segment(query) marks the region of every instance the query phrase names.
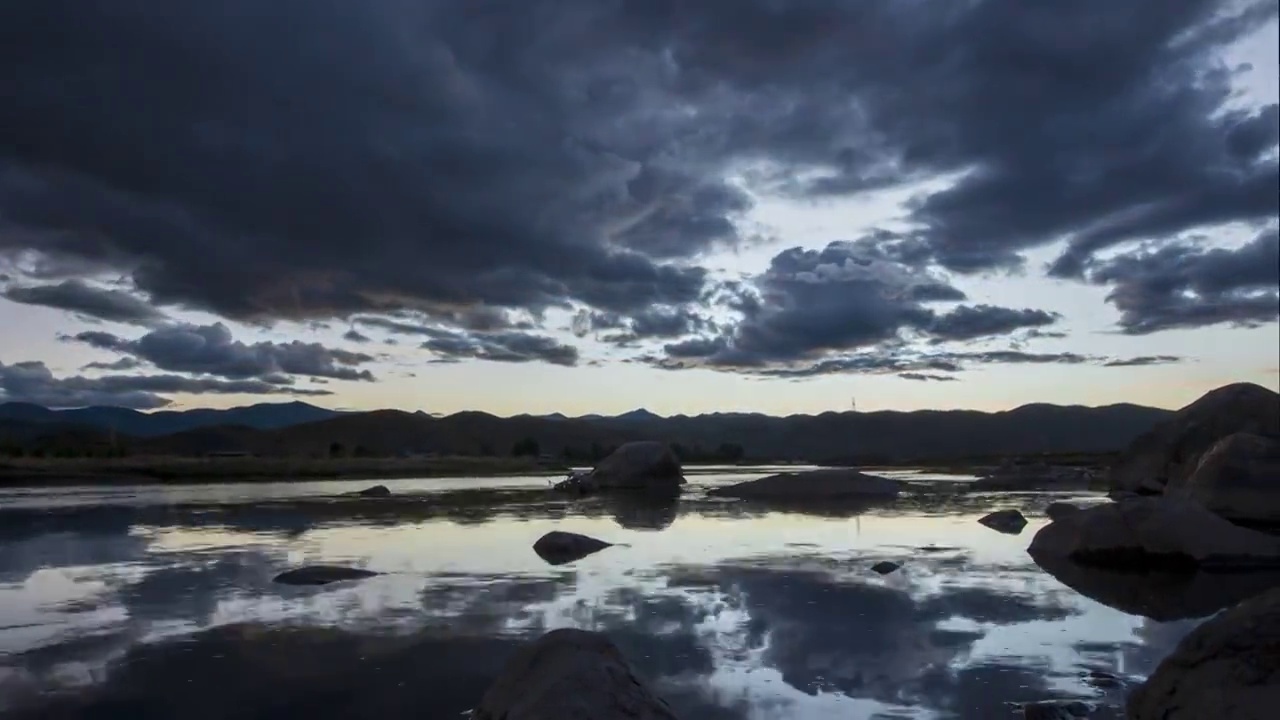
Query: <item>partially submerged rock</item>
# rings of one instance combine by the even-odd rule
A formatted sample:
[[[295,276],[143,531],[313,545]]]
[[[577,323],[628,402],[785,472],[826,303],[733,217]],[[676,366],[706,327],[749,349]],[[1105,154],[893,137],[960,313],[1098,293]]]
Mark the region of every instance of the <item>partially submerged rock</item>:
[[[1143,497],[1081,509],[1053,521],[1037,532],[1027,551],[1035,558],[1067,558],[1081,563],[1121,568],[1154,569],[1159,567],[1237,569],[1280,567],[1280,538],[1237,526],[1194,503],[1168,498]]]
[[[1235,433],[1249,433],[1266,437],[1280,437],[1280,394],[1253,383],[1237,383],[1213,390],[1179,411],[1171,418],[1135,440],[1109,471],[1109,484],[1113,492],[1160,493],[1170,483],[1181,483],[1195,470],[1202,456],[1220,440]]]
[[[324,565],[315,565],[302,567],[287,571],[276,576],[273,581],[278,583],[292,585],[323,585],[342,581],[362,579],[378,575],[379,573],[358,568]]]
[[[389,488],[384,485],[376,485],[353,493],[352,494],[356,496],[370,498],[377,498],[388,497],[392,494]]]
[[[677,492],[685,482],[680,461],[667,443],[649,441],[625,443],[598,464],[590,474],[590,481],[600,489],[620,489]]]
[[[1065,502],[1058,501],[1049,504],[1045,509],[1045,515],[1052,520],[1057,520],[1081,510],[1079,506]]]
[[[1003,509],[991,513],[979,519],[978,522],[990,528],[1006,534],[1020,534],[1027,524],[1027,520],[1018,509]]]
[[[1165,496],[1183,498],[1197,502],[1223,517],[1240,523],[1280,525],[1280,440],[1249,433],[1235,433],[1220,440],[1202,455],[1194,470],[1185,477],[1172,477],[1165,489]]]
[[[574,629],[558,629],[550,632],[524,647],[514,655],[471,713],[471,720],[676,720],[676,716],[669,706],[643,683],[618,649],[603,634]]]
[[[578,560],[611,546],[611,544],[585,535],[560,531],[552,531],[545,534],[534,543],[533,549],[543,560],[553,565],[559,565]]]
[[[803,472],[778,474],[729,486],[714,488],[707,492],[710,496],[765,500],[823,500],[892,499],[900,494],[902,486],[898,481],[845,468],[824,468]]]
[[[901,566],[901,564],[890,561],[881,561],[870,567],[870,569],[875,572],[882,575],[888,574],[898,570]]]
[[[1212,718],[1239,720],[1262,720],[1276,717],[1280,702],[1280,588],[1275,588],[1248,600],[1206,622],[1183,639],[1171,655],[1164,659],[1145,683],[1131,694],[1127,703],[1127,717],[1131,720],[1205,720]]]

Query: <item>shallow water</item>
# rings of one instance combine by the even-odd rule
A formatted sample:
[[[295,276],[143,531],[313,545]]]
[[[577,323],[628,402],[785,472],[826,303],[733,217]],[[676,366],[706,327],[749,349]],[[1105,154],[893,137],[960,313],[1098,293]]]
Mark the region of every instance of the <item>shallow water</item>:
[[[1054,494],[930,494],[859,512],[837,508],[771,509],[704,497],[706,487],[760,476],[724,469],[693,475],[681,500],[559,499],[545,493],[546,478],[392,480],[393,499],[334,498],[369,482],[0,490],[0,709],[15,717],[166,718],[370,717],[457,718],[473,704],[517,644],[555,627],[604,630],[684,718],[770,719],[1013,718],[1009,702],[1079,698],[1096,707],[1095,717],[1114,717],[1128,687],[1145,676],[1217,601],[1150,612],[1168,623],[1114,609],[1070,588],[1032,563],[1024,551]],[[551,567],[530,550],[534,539],[556,528],[622,544],[565,566]],[[284,587],[270,581],[280,571],[312,562],[352,565],[386,573],[372,579],[317,588]],[[1020,535],[1002,535],[975,522],[999,507],[1020,507],[1031,522]],[[1124,607],[1131,592],[1107,597],[1108,579],[1072,577],[1072,584]],[[1115,674],[1119,687],[1097,688],[1084,681],[1089,670]],[[902,570],[882,577],[868,568],[883,558],[903,563]]]

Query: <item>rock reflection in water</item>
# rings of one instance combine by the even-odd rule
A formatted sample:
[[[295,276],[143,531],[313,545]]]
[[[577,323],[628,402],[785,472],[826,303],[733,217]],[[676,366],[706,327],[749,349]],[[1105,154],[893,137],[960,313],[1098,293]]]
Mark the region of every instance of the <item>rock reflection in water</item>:
[[[1035,558],[1037,565],[1060,581],[1083,595],[1123,612],[1165,622],[1191,618],[1204,618],[1270,588],[1280,586],[1280,571],[1263,571],[1219,573],[1201,571],[1186,573],[1154,572],[1123,572],[1082,565],[1066,559]]]

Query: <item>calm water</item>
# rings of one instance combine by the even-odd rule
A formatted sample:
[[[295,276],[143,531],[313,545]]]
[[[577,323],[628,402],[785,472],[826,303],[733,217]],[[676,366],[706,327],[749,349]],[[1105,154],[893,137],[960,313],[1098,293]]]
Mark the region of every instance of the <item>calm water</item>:
[[[1220,604],[1218,584],[1176,585],[1148,599],[1161,622],[1108,606],[1072,589],[1031,562],[1024,549],[1042,522],[1049,494],[920,496],[858,514],[837,509],[769,510],[704,497],[705,487],[760,476],[753,474],[698,473],[680,501],[562,500],[545,494],[546,478],[396,480],[384,482],[403,498],[371,500],[332,497],[371,483],[320,482],[295,484],[0,490],[0,711],[13,717],[192,718],[360,717],[457,718],[472,705],[516,646],[548,629],[571,626],[605,631],[685,719],[1013,718],[1008,702],[1079,698],[1097,707],[1096,717],[1113,717],[1129,685],[1145,676],[1179,639]],[[566,566],[550,567],[531,551],[533,540],[556,528],[624,544]],[[369,580],[320,588],[290,588],[270,583],[277,572],[306,563],[351,564],[387,573]],[[1124,608],[1136,594],[1123,580],[1062,575],[1093,595]],[[998,507],[1020,507],[1032,522],[1021,535],[1000,535],[975,521]],[[1093,669],[1118,675],[1121,687],[1101,689],[1084,682]],[[903,562],[903,569],[882,578],[867,569],[882,558]]]

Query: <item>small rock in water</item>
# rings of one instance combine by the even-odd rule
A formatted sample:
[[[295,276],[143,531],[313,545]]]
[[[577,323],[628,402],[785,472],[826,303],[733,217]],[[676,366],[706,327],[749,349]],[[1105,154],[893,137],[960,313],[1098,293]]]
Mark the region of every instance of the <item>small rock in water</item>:
[[[580,534],[558,531],[552,531],[539,538],[533,546],[534,551],[545,561],[553,565],[560,565],[580,559],[611,546],[612,544]]]
[[[888,574],[893,572],[900,568],[901,564],[890,561],[881,561],[872,566],[870,569],[882,575]]]
[[[384,485],[376,485],[369,488],[356,492],[355,495],[362,497],[387,497],[391,495],[391,491]]]
[[[380,574],[373,571],[355,568],[336,566],[317,565],[299,568],[281,573],[272,580],[278,583],[292,585],[322,585],[342,581],[368,578]]]
[[[1006,534],[1020,534],[1027,524],[1026,518],[1016,509],[1005,509],[993,512],[979,519],[979,523],[990,528]]]
[[[1121,683],[1120,679],[1110,673],[1094,670],[1086,673],[1084,677],[1085,683],[1097,688],[1111,688],[1118,687]]]

